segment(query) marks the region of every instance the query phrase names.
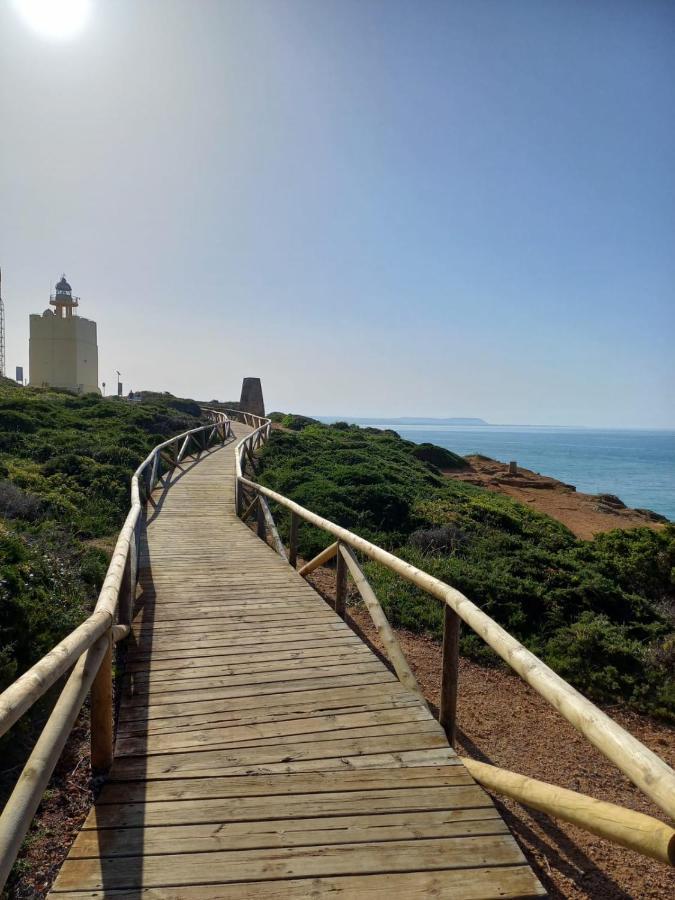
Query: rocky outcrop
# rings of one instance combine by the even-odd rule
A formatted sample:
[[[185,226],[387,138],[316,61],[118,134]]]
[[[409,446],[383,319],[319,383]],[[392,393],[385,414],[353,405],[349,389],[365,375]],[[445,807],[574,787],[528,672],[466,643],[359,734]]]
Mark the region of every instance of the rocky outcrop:
[[[649,527],[658,529],[669,520],[649,510],[628,508],[619,497],[611,494],[592,495],[577,491],[574,486],[518,466],[515,475],[510,469],[509,465],[480,455],[466,456],[469,469],[445,472],[446,476],[473,484],[508,496],[556,519],[564,524],[579,538],[590,539],[598,533],[619,528]]]

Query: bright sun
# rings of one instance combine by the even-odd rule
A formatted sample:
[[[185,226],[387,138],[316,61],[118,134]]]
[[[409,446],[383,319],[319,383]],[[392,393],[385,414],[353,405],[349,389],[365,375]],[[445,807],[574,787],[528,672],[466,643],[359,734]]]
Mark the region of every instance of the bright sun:
[[[21,16],[28,25],[42,36],[53,39],[66,39],[74,36],[82,30],[89,16],[91,4],[90,0],[13,0],[14,5]]]

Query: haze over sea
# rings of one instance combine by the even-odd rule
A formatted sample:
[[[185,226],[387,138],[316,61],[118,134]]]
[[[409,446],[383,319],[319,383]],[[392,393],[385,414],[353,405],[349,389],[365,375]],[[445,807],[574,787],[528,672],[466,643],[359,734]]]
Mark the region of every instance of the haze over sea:
[[[419,443],[428,442],[444,447],[462,455],[477,453],[505,462],[516,460],[521,466],[576,486],[579,491],[593,494],[608,493],[617,495],[629,507],[650,509],[675,521],[675,430],[609,429],[499,425],[482,425],[406,424],[406,419],[360,418],[343,417],[340,419],[363,426],[395,429],[403,438]],[[317,417],[324,422],[339,421],[334,417]]]

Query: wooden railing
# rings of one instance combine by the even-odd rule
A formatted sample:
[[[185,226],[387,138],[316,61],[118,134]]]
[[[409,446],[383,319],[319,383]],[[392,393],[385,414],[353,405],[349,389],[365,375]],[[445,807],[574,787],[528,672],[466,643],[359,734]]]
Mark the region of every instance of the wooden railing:
[[[140,542],[147,504],[155,504],[151,494],[159,482],[163,483],[188,455],[200,454],[215,444],[223,443],[232,436],[230,420],[225,414],[212,410],[203,410],[210,424],[192,429],[156,446],[135,472],[131,480],[131,507],[119,535],[96,606],[90,617],[0,695],[0,737],[70,669],[70,674],[0,817],[0,893],[6,880],[51,776],[86,697],[90,691],[91,739],[91,766],[93,771],[106,772],[112,763],[114,742],[113,727],[113,644],[129,634],[137,583]]]
[[[155,505],[151,495],[158,483],[169,484],[169,477],[185,458],[231,438],[230,416],[253,429],[236,447],[236,507],[242,519],[256,513],[258,533],[296,568],[299,524],[304,520],[332,535],[336,541],[298,571],[303,576],[336,557],[335,609],[344,618],[349,574],[369,610],[391,663],[403,685],[421,695],[419,687],[381,607],[359,563],[356,553],[378,562],[444,603],[443,675],[439,718],[453,744],[457,699],[459,621],[465,621],[501,657],[630,778],[648,796],[671,817],[675,817],[675,773],[664,762],[559,677],[461,593],[379,547],[244,476],[244,467],[270,435],[271,421],[243,412],[203,409],[210,423],[183,433],[155,447],[133,475],[131,483],[131,507],[117,541],[99,598],[91,616],[0,695],[0,737],[70,669],[70,675],[0,817],[0,885],[2,889],[56,764],[89,691],[91,695],[91,762],[93,771],[105,772],[111,764],[113,753],[113,644],[129,634],[137,581],[140,544],[147,504]],[[593,832],[616,843],[672,865],[675,860],[675,829],[652,817],[469,759],[461,759],[476,781],[487,788]],[[289,548],[286,552],[269,507],[268,499],[290,511]]]
[[[334,609],[344,618],[347,594],[347,580],[350,575],[371,616],[393,668],[403,685],[421,695],[420,689],[375,594],[360,565],[356,553],[377,562],[440,601],[444,606],[443,658],[439,718],[451,745],[455,744],[460,623],[464,622],[534,689],[626,775],[645,794],[671,818],[675,820],[675,772],[667,764],[560,677],[459,591],[372,543],[314,513],[282,495],[255,482],[244,474],[247,460],[253,462],[256,450],[270,437],[270,420],[227,410],[228,414],[254,428],[236,446],[236,511],[243,520],[256,513],[258,536],[269,539],[279,554],[296,568],[299,524],[302,520],[331,535],[336,540],[298,571],[303,577],[336,557]],[[467,758],[461,760],[477,782],[488,789],[583,828],[609,840],[670,865],[675,865],[675,831],[670,825],[648,815]],[[287,552],[273,519],[268,500],[290,512],[289,544]]]

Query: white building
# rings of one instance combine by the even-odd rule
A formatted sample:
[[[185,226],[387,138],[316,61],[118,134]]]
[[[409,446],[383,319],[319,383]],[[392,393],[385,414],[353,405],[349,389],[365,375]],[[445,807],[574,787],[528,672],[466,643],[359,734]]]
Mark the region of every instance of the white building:
[[[31,386],[42,387],[50,386],[70,389],[78,393],[100,392],[98,385],[98,356],[96,323],[72,313],[79,305],[79,298],[72,296],[72,290],[64,275],[56,286],[55,292],[50,298],[50,305],[56,309],[48,309],[41,315],[36,314],[30,315],[29,378]]]

